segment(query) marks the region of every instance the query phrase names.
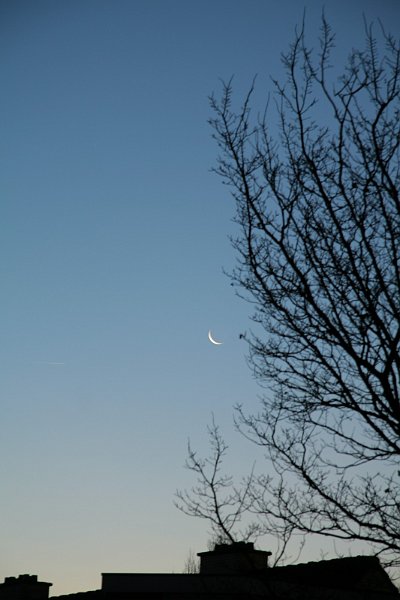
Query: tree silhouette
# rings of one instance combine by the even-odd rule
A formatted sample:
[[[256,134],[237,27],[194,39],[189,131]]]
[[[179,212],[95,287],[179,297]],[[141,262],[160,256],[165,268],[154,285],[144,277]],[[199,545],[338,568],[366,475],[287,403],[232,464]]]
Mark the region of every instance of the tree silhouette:
[[[263,535],[266,531],[266,524],[261,522],[260,518],[254,518],[254,489],[258,482],[253,471],[241,481],[235,484],[232,476],[223,471],[223,462],[228,450],[228,446],[213,418],[212,425],[208,427],[209,444],[211,450],[209,456],[205,458],[199,457],[197,452],[188,443],[188,455],[185,466],[196,475],[196,484],[189,490],[177,490],[175,497],[175,506],[187,515],[205,519],[211,525],[209,544],[211,550],[215,544],[231,544],[252,541]],[[286,554],[286,549],[293,533],[293,527],[287,526],[278,530],[268,527],[268,533],[274,533],[275,549],[273,565],[278,564]]]
[[[216,543],[234,543],[238,541],[247,541],[258,533],[259,527],[257,523],[249,523],[245,529],[237,530],[241,524],[243,515],[251,508],[250,489],[252,482],[252,473],[244,485],[234,485],[232,476],[222,472],[222,466],[228,447],[213,419],[212,425],[208,427],[209,442],[211,450],[210,456],[206,458],[200,458],[188,443],[188,457],[186,461],[186,467],[196,475],[197,482],[190,492],[177,490],[175,503],[176,507],[186,514],[208,520],[211,526],[211,540]]]
[[[233,108],[232,82],[224,84],[221,98],[210,98],[214,115],[211,122],[220,154],[215,170],[231,189],[236,205],[237,237],[232,240],[239,262],[231,277],[238,293],[253,304],[254,331],[244,335],[249,347],[249,361],[265,391],[259,413],[247,415],[243,407],[237,407],[237,423],[244,434],[264,449],[274,467],[273,474],[251,477],[251,508],[270,530],[285,535],[289,530],[369,543],[390,564],[400,560],[400,214],[399,184],[400,178],[400,45],[381,28],[376,39],[372,27],[366,26],[365,47],[350,54],[340,78],[332,77],[334,35],[323,17],[318,52],[308,50],[303,27],[296,31],[294,42],[283,59],[287,77],[285,82],[273,81],[274,92],[261,116],[252,118],[253,85],[238,111]]]

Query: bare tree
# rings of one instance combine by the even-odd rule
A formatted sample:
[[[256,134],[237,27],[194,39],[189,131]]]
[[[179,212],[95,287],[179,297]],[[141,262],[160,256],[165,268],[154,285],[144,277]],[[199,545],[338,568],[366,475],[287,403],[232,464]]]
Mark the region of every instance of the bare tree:
[[[380,29],[378,42],[371,27],[366,27],[366,44],[362,50],[352,50],[341,76],[333,81],[331,63],[335,37],[323,17],[318,52],[311,52],[306,45],[304,27],[298,30],[289,52],[282,57],[287,76],[286,82],[273,81],[274,93],[261,117],[252,118],[253,87],[238,110],[233,110],[231,82],[224,86],[221,98],[211,97],[214,116],[211,123],[220,152],[216,171],[233,192],[239,233],[233,241],[239,263],[231,278],[240,295],[253,303],[255,330],[244,336],[249,344],[249,361],[265,391],[259,413],[249,415],[239,406],[236,420],[244,435],[262,447],[274,466],[274,475],[253,476],[250,493],[253,511],[275,531],[313,533],[336,539],[364,541],[389,564],[400,563],[400,193],[400,48],[395,39]]]
[[[183,572],[185,574],[198,574],[200,571],[200,563],[199,559],[192,549],[189,549],[189,551],[185,561]]]
[[[177,491],[175,505],[183,512],[188,515],[202,518],[208,521],[211,526],[211,532],[212,541],[218,543],[233,543],[240,540],[246,541],[256,536],[259,528],[259,524],[249,523],[244,529],[238,530],[243,517],[249,510],[251,505],[250,496],[250,488],[253,482],[252,473],[245,482],[235,487],[232,476],[222,473],[222,464],[228,448],[214,420],[208,430],[211,453],[208,458],[200,458],[188,443],[188,456],[185,467],[195,473],[198,483],[189,491]]]
[[[211,450],[210,455],[205,458],[200,457],[188,442],[188,455],[185,466],[196,475],[197,483],[189,490],[177,490],[176,495],[175,506],[185,514],[207,520],[211,527],[208,546],[211,551],[216,544],[255,541],[260,537],[268,534],[273,553],[271,565],[275,566],[283,561],[296,562],[304,545],[304,536],[300,536],[294,553],[288,554],[288,547],[293,538],[294,528],[289,522],[277,528],[271,515],[265,515],[260,520],[254,494],[259,482],[254,473],[254,464],[250,473],[235,485],[232,476],[225,472],[223,463],[229,448],[224,440],[219,428],[213,418],[212,425],[208,427],[209,443]],[[194,569],[193,556],[190,555],[185,564],[185,573],[199,572]]]

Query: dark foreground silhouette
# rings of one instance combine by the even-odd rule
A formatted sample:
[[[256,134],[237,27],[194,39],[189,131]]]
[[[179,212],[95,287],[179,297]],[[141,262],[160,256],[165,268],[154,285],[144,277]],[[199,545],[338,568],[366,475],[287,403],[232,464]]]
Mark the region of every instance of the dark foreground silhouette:
[[[199,553],[200,561],[200,572],[195,574],[102,573],[102,589],[54,597],[60,600],[180,600],[221,600],[231,598],[235,600],[380,600],[400,599],[400,595],[376,557],[362,556],[344,558],[280,567],[268,567],[268,556],[272,553],[255,549],[252,543],[238,542],[233,544],[217,544],[213,551]],[[0,587],[0,600],[48,600],[51,583],[39,582],[36,575],[21,575],[17,577],[7,577]]]

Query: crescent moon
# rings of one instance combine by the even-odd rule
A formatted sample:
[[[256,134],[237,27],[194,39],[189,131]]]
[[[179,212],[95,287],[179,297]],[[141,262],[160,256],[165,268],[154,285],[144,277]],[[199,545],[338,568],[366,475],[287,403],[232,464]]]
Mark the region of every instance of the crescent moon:
[[[211,333],[211,330],[209,330],[208,334],[208,338],[211,343],[215,345],[221,345],[223,342],[218,341],[214,339]]]

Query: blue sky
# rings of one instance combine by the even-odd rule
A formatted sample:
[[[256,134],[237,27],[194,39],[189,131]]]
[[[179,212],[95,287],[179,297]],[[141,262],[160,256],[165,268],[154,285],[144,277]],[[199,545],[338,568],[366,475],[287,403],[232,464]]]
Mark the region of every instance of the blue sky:
[[[217,153],[207,121],[210,116],[208,96],[233,74],[239,100],[257,73],[257,99],[272,89],[269,76],[282,76],[280,58],[303,14],[304,4],[296,0],[140,0],[76,0],[40,1],[3,0],[0,6],[0,122],[1,219],[0,254],[2,293],[0,361],[2,516],[0,520],[0,578],[27,572],[54,583],[53,594],[97,588],[102,571],[181,571],[189,549],[206,550],[207,526],[181,515],[173,506],[174,490],[193,483],[183,468],[188,436],[199,449],[207,449],[205,430],[212,411],[233,446],[234,470],[241,474],[254,462],[254,450],[232,433],[232,406],[237,403],[256,408],[259,391],[245,362],[246,348],[238,335],[250,327],[251,306],[236,298],[225,274],[235,263],[228,237],[233,231],[233,205],[228,191],[211,171]],[[322,7],[337,34],[339,63],[363,38],[363,13],[368,21],[380,18],[389,29],[400,22],[400,2],[394,0],[313,1],[307,3],[307,29],[314,43]],[[224,345],[213,347],[206,337],[209,328]]]

